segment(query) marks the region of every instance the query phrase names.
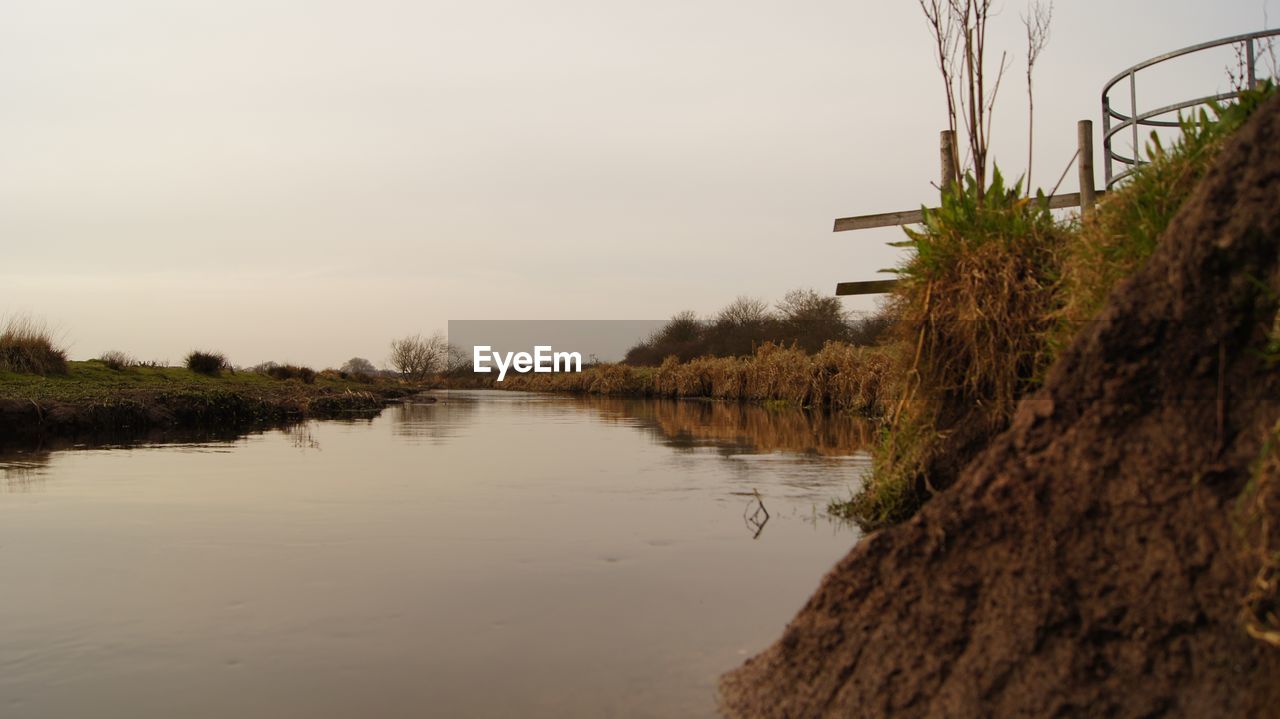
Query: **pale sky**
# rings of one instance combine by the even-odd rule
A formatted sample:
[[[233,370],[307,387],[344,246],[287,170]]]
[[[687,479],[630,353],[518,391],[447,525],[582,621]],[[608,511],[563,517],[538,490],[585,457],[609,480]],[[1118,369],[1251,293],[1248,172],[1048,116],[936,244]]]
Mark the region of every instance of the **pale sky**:
[[[78,360],[112,349],[176,363],[194,346],[224,351],[238,365],[270,360],[334,367],[355,354],[382,364],[391,337],[444,328],[449,319],[653,319],[687,308],[707,315],[742,293],[773,301],[795,286],[831,293],[837,281],[870,279],[899,261],[898,230],[831,234],[835,217],[914,208],[933,199],[943,102],[927,27],[916,3],[813,0],[476,0],[465,2],[390,0],[13,0],[0,5],[0,316],[25,312],[56,327]],[[1074,152],[1076,120],[1100,118],[1099,91],[1108,79],[1136,61],[1190,44],[1264,28],[1264,0],[1057,1],[1050,42],[1037,67],[1035,184],[1052,186]],[[996,162],[1011,176],[1026,169],[1026,100],[1022,2],[1010,1],[993,24],[990,46],[1010,51],[994,132]],[[1212,91],[1226,89],[1225,59],[1163,79]],[[847,299],[851,310],[874,307],[872,298]],[[1059,191],[1076,190],[1074,169]]]

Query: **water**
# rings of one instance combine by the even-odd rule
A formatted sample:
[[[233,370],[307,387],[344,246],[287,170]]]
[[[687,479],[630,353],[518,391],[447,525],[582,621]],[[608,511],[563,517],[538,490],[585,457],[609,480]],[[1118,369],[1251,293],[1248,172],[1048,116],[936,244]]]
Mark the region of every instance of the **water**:
[[[228,441],[0,454],[0,717],[635,717],[714,716],[716,677],[775,639],[830,567],[857,541],[857,531],[821,515],[828,499],[849,493],[866,467],[864,428],[850,420],[719,403],[591,400],[493,392],[440,393],[438,403],[394,406],[372,421],[317,422]]]

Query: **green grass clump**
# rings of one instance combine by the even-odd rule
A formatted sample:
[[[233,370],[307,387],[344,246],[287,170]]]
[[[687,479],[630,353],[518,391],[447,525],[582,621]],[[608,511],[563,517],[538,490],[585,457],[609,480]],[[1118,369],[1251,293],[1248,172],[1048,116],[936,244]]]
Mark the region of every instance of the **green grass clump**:
[[[37,375],[50,375],[65,374],[67,365],[66,351],[56,343],[51,332],[43,325],[25,316],[8,319],[0,333],[0,371]]]
[[[187,355],[184,362],[185,366],[190,370],[199,374],[217,377],[228,365],[225,356],[220,353],[198,350],[194,350]]]
[[[1060,326],[1054,337],[1056,346],[1068,343],[1082,322],[1093,318],[1101,308],[1113,287],[1136,270],[1156,248],[1159,237],[1211,165],[1226,138],[1239,128],[1258,107],[1275,92],[1275,86],[1268,81],[1261,88],[1244,93],[1238,102],[1227,105],[1210,104],[1208,108],[1180,120],[1182,134],[1171,147],[1164,148],[1154,132],[1148,148],[1149,164],[1140,165],[1130,178],[1103,198],[1095,211],[1078,226],[1069,245],[1060,291],[1063,305],[1059,316]]]
[[[871,527],[897,522],[910,516],[933,492],[949,485],[969,458],[1008,423],[1018,399],[1034,388],[1050,357],[1046,340],[1058,302],[1055,295],[1067,235],[1052,217],[1045,197],[1024,198],[1019,185],[1006,186],[998,169],[980,200],[976,179],[967,177],[965,187],[945,194],[939,210],[926,210],[922,229],[906,231],[913,256],[898,270],[901,280],[890,300],[889,314],[897,319],[890,332],[892,399],[885,403],[886,428],[875,450],[873,472],[855,496],[847,502],[833,502],[828,511]]]
[[[1160,236],[1215,159],[1225,140],[1275,91],[1270,84],[1227,106],[1214,105],[1181,122],[1183,136],[1167,149],[1153,136],[1149,164],[1141,166],[1123,186],[1109,193],[1085,221],[1060,223],[1051,216],[1043,197],[1021,199],[1017,186],[1007,189],[997,171],[981,203],[972,177],[962,192],[948,192],[939,211],[926,211],[923,230],[907,230],[907,243],[916,253],[899,272],[902,280],[890,300],[890,312],[897,320],[888,352],[894,363],[887,375],[897,385],[894,402],[886,402],[886,426],[874,454],[873,473],[851,500],[832,502],[828,511],[871,528],[910,518],[934,492],[947,486],[1008,422],[1018,399],[1040,386],[1044,372],[1085,321],[1097,315],[1115,284],[1138,269],[1156,248]]]

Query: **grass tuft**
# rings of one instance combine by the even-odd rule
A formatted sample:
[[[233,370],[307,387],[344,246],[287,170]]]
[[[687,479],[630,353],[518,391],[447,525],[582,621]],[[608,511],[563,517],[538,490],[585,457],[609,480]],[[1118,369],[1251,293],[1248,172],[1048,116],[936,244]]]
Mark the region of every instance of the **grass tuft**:
[[[228,365],[224,354],[199,350],[194,350],[186,356],[184,363],[188,370],[208,376],[218,376]]]
[[[119,371],[136,366],[140,363],[133,357],[125,352],[115,350],[103,353],[97,360],[112,370]]]
[[[314,384],[317,374],[315,370],[311,368],[303,366],[297,366],[289,364],[283,365],[272,364],[263,371],[266,375],[278,380],[298,379],[305,384]]]
[[[47,375],[61,375],[67,372],[67,359],[65,349],[59,346],[46,326],[27,317],[9,318],[0,332],[0,371],[22,374]]]

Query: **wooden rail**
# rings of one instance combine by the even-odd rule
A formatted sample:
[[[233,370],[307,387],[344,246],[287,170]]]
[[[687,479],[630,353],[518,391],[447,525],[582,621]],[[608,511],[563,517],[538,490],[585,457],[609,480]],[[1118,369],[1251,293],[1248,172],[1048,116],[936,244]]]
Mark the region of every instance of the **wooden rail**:
[[[924,210],[905,211],[841,218],[835,219],[833,232],[837,232],[922,223]],[[1081,192],[1053,195],[1048,198],[1050,209],[1061,209],[1081,206]],[[1105,191],[1095,191],[1095,197],[1104,195]],[[939,208],[933,208],[929,211],[935,211]]]
[[[1091,212],[1097,197],[1103,196],[1106,192],[1095,189],[1093,170],[1092,121],[1082,119],[1078,124],[1078,147],[1077,160],[1081,192],[1051,195],[1048,199],[1050,209],[1080,207],[1083,213]],[[833,232],[839,232],[922,223],[924,210],[918,209],[841,218],[834,220]],[[942,187],[944,191],[959,181],[954,131],[941,132],[940,150]],[[888,293],[892,291],[898,281],[893,279],[837,283],[835,295],[847,296]]]

